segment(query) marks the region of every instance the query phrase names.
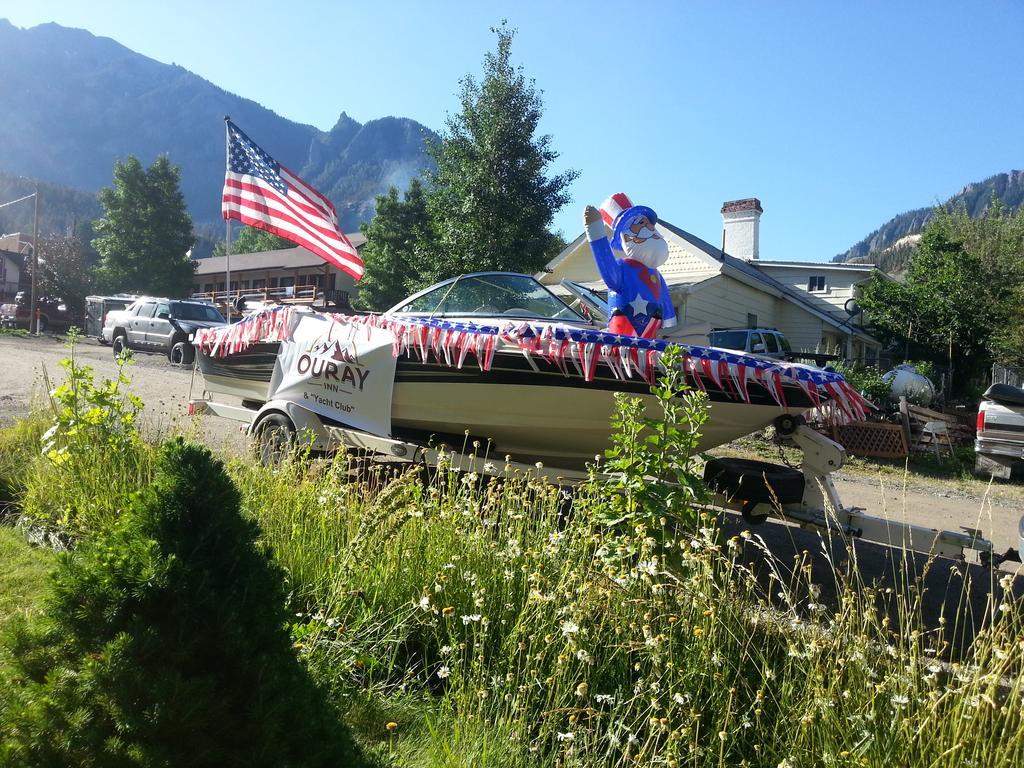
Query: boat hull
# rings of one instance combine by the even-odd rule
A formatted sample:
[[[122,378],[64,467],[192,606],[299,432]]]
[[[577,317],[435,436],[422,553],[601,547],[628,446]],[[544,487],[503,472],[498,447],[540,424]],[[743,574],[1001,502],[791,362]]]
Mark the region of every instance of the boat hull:
[[[521,354],[498,354],[487,373],[468,365],[461,370],[408,358],[399,361],[392,398],[393,436],[421,441],[431,436],[461,450],[464,442],[480,441],[481,449],[501,461],[508,454],[518,461],[540,461],[552,467],[579,468],[609,447],[616,392],[624,392],[642,399],[649,417],[658,418],[661,412],[648,384],[642,380],[618,380],[602,365],[593,381],[588,382],[574,373],[567,376],[553,366],[545,370],[546,363],[539,361],[535,370]],[[783,413],[801,413],[813,405],[799,389],[787,390],[790,407],[781,408],[759,384],[750,384],[751,403],[732,398],[721,388],[708,391],[710,411],[706,422],[699,427],[699,452],[728,442],[768,426]]]
[[[406,356],[397,359],[391,409],[392,437],[423,443],[445,443],[458,450],[479,440],[480,451],[502,461],[507,454],[516,460],[572,469],[579,468],[609,447],[616,392],[623,392],[642,398],[650,417],[658,418],[658,407],[647,383],[639,378],[619,380],[604,363],[598,365],[594,379],[589,382],[575,372],[567,374],[544,360],[528,359],[517,350],[501,350],[496,354],[490,370],[482,372],[472,360],[459,368]],[[779,414],[804,412],[813,405],[797,386],[785,387],[786,407],[782,409],[761,385],[751,381],[748,385],[749,403],[707,381],[710,414],[699,430],[698,451],[710,449],[768,426]],[[263,343],[226,357],[196,356],[208,391],[256,402],[266,402],[279,344]]]

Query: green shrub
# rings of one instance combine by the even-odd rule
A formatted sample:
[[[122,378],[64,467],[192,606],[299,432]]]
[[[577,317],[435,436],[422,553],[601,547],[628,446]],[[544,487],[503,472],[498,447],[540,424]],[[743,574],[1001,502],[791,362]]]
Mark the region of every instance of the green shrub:
[[[128,391],[127,357],[119,358],[116,378],[97,382],[90,366],[80,364],[75,357],[76,336],[72,333],[68,345],[71,354],[59,364],[66,372],[66,379],[50,392],[50,426],[42,436],[39,456],[31,461],[24,476],[23,513],[47,527],[60,529],[73,536],[87,534],[119,516],[133,492],[149,483],[153,472],[154,448],[140,439],[135,422],[143,406],[142,400]]]
[[[833,366],[835,370],[843,375],[853,388],[870,400],[876,405],[883,408],[888,404],[891,388],[889,384],[882,380],[882,371],[875,366],[856,362],[838,361]]]
[[[84,540],[76,552],[62,556],[42,615],[18,627],[10,640],[15,672],[6,689],[8,700],[0,732],[0,763],[7,765],[139,765],[280,766],[352,764],[351,748],[332,710],[327,707],[294,654],[286,627],[285,595],[281,574],[254,546],[257,528],[239,514],[238,492],[209,451],[178,441],[163,446],[153,487],[139,494],[120,518]]]

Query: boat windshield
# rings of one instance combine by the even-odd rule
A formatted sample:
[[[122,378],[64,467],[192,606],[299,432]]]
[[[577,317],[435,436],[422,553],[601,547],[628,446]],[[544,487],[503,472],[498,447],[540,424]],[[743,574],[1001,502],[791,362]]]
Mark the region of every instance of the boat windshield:
[[[403,313],[441,317],[473,317],[490,318],[501,316],[512,318],[556,320],[582,323],[586,320],[532,277],[517,274],[487,273],[465,276],[438,285],[392,309],[391,313]]]

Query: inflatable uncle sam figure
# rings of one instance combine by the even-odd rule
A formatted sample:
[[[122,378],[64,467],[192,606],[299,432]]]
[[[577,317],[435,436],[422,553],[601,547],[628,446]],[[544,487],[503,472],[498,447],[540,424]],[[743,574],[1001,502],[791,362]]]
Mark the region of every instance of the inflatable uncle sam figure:
[[[662,327],[673,327],[676,323],[676,316],[667,285],[658,268],[668,259],[668,244],[655,229],[657,214],[647,206],[634,206],[624,193],[617,193],[605,200],[599,211],[590,206],[585,207],[584,218],[588,240],[602,278],[609,289],[609,304],[611,311],[608,331],[624,335],[637,335],[653,339]],[[605,224],[613,230],[610,243],[605,233]]]

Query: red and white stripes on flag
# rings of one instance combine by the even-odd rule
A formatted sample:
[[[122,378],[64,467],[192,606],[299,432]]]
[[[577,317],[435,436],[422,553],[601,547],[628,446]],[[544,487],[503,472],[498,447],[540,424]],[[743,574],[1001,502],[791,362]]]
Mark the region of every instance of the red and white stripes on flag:
[[[331,201],[265,152],[231,122],[227,121],[228,140],[227,163],[222,198],[222,214],[224,219],[235,219],[247,225],[270,232],[304,247],[358,280],[363,276],[364,265],[356,249],[340,229],[336,211]]]

